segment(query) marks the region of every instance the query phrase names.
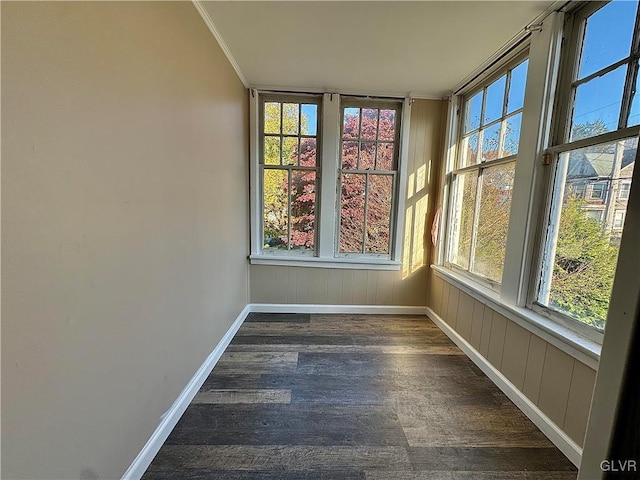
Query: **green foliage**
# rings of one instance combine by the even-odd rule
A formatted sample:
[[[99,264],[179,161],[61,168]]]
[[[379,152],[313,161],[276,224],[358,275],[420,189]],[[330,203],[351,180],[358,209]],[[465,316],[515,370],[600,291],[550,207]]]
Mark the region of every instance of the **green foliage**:
[[[511,206],[511,190],[513,185],[515,170],[515,162],[488,168],[483,173],[482,187],[474,263],[474,270],[492,280],[500,282],[502,278],[504,261],[506,253],[507,236]]]
[[[311,171],[292,170],[290,180],[289,173],[283,170],[265,168],[263,182],[263,198],[264,204],[263,221],[265,241],[267,237],[278,248],[297,247],[312,248],[314,240],[315,198],[315,172]],[[308,122],[304,115],[299,120],[298,104],[267,102],[264,106],[264,165],[269,166],[292,165],[311,166],[315,165],[316,149],[316,138],[304,138],[298,146],[298,127],[303,133],[308,131]],[[291,202],[291,218],[289,218],[289,202]]]
[[[586,217],[582,206],[584,202],[573,195],[568,195],[563,206],[558,234],[557,247],[553,275],[550,302],[552,306],[588,324],[600,329],[604,328],[617,263],[618,247],[610,244],[609,236],[604,233],[601,224],[597,221]]]

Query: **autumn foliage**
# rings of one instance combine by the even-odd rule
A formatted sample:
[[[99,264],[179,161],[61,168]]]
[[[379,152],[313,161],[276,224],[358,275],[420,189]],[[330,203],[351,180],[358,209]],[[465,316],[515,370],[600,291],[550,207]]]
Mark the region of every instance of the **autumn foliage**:
[[[396,131],[396,111],[389,109],[346,109],[344,116],[340,184],[340,221],[339,244],[340,252],[377,253],[388,253],[390,246],[390,221],[394,181],[393,175]],[[300,137],[299,145],[288,140],[292,137],[283,137],[281,151],[278,137],[265,136],[265,165],[292,165],[290,173],[283,169],[265,169],[264,184],[264,227],[265,243],[271,247],[298,249],[314,249],[317,205],[317,170],[299,169],[295,167],[315,167],[317,162],[317,138]],[[277,128],[279,132],[280,113],[278,104],[265,104],[265,122],[278,122]],[[294,111],[283,106],[281,130],[285,131],[298,121]],[[290,223],[288,218],[289,200],[291,211]],[[307,121],[303,117],[301,126]]]

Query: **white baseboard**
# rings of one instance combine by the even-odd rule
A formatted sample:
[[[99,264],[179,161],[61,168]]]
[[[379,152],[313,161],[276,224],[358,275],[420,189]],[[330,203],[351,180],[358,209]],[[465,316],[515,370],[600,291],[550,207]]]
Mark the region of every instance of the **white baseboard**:
[[[327,314],[375,314],[402,315],[406,314],[411,315],[427,315],[427,306],[396,306],[374,305],[333,305],[311,304],[268,304],[254,303],[249,305],[251,312],[270,313],[304,313]]]
[[[572,440],[502,374],[496,369],[462,337],[428,307],[418,306],[388,306],[342,305],[286,304],[248,304],[237,317],[227,332],[196,372],[169,409],[162,415],[160,423],[143,448],[122,477],[123,480],[139,480],[143,475],[192,400],[213,369],[238,330],[250,312],[271,313],[309,313],[342,314],[399,314],[427,315],[505,394],[578,468],[583,450]]]
[[[550,419],[529,399],[471,345],[430,308],[427,306],[427,315],[496,385],[542,432],[575,466],[579,468],[582,454],[582,449],[559,427]]]
[[[205,360],[168,410],[161,417],[160,423],[143,448],[124,474],[122,480],[139,480],[143,475],[190,403],[224,352],[250,311],[250,305],[246,305],[231,326],[211,353]]]

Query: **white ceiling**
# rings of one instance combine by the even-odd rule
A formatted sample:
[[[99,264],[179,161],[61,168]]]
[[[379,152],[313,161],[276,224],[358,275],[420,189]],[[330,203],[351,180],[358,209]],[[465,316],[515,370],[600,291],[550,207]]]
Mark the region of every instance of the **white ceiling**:
[[[317,90],[369,94],[410,94],[429,97],[442,97],[554,2],[548,1],[433,1],[404,2],[398,1],[358,2],[307,1],[301,2],[267,1],[263,2],[227,1],[201,2],[242,73],[250,86]]]

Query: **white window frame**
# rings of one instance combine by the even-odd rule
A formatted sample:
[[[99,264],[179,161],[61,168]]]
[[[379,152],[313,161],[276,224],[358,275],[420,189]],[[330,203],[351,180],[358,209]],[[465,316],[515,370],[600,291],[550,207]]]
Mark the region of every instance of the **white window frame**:
[[[265,170],[289,171],[289,175],[294,171],[316,171],[316,189],[319,184],[322,170],[322,153],[321,149],[322,135],[321,125],[319,123],[322,113],[322,103],[318,95],[299,94],[295,95],[284,94],[280,95],[267,94],[263,95],[259,103],[259,157],[257,169],[259,174],[260,192],[260,198],[263,199],[263,174]],[[275,134],[265,133],[262,128],[265,118],[264,103],[274,102],[296,104],[313,104],[317,105],[318,124],[316,128],[316,167],[301,167],[297,165],[267,165],[263,163],[262,153],[264,149],[264,142],[265,136],[276,136]],[[318,240],[318,229],[316,224],[314,230],[314,249],[291,249],[289,244],[287,250],[275,249],[269,250],[269,255],[280,256],[298,256],[302,257],[315,256]],[[298,128],[298,134],[289,134],[283,133],[282,105],[280,119],[281,129],[278,135],[281,139],[287,137],[300,139],[304,137],[301,131],[301,111],[299,111]],[[257,220],[259,230],[263,239],[264,219],[262,213]],[[291,205],[289,202],[288,227],[288,236],[291,237]],[[316,190],[316,198],[315,211],[316,217],[321,209],[318,199],[319,195]],[[280,146],[280,153],[282,156],[282,140]],[[291,189],[291,184],[289,180],[289,193]]]
[[[451,166],[447,180],[448,203],[449,207],[444,256],[444,263],[446,267],[456,271],[461,275],[466,276],[484,286],[496,291],[501,290],[501,282],[497,282],[473,272],[472,268],[475,246],[474,236],[477,226],[482,187],[480,179],[483,171],[491,167],[513,163],[517,164],[518,154],[508,156],[482,162],[482,134],[478,139],[477,164],[462,166],[462,154],[460,146],[464,136],[464,113],[465,102],[481,91],[486,89],[493,82],[523,62],[529,59],[529,42],[524,42],[505,57],[485,75],[481,77],[458,93],[453,103],[455,107],[455,151],[450,158]],[[478,171],[478,180],[476,190],[476,198],[474,204],[474,218],[470,251],[469,268],[465,269],[460,266],[449,261],[453,247],[455,209],[457,211],[455,185],[455,175]],[[480,124],[477,131],[482,132],[488,127],[501,122],[503,126],[506,119],[516,115],[522,112],[524,121],[524,107],[506,115],[506,104],[510,93],[506,88],[504,98],[503,113],[500,118],[485,125]],[[486,95],[485,91],[481,113],[484,109]]]
[[[409,98],[372,98],[364,96],[344,95],[337,93],[324,93],[318,110],[319,156],[320,173],[316,189],[316,242],[314,255],[263,251],[262,239],[262,172],[260,161],[262,144],[260,106],[263,96],[277,102],[279,96],[293,102],[302,94],[279,91],[266,91],[249,89],[250,119],[250,190],[251,250],[249,258],[251,264],[298,266],[327,268],[393,270],[399,270],[401,266],[404,225],[404,211],[406,192],[406,169],[408,153],[409,127],[411,112],[411,102]],[[347,98],[351,103],[355,98],[364,102],[379,102],[392,101],[401,103],[401,114],[396,120],[399,124],[398,156],[392,214],[391,254],[339,254],[337,247],[339,219],[339,173],[341,149],[342,105]]]
[[[620,184],[620,187],[618,197],[619,200],[628,200],[629,198],[630,191],[631,185],[631,180],[622,180]]]
[[[550,144],[553,113],[560,63],[560,52],[562,43],[565,13],[572,6],[563,1],[557,1],[490,59],[452,90],[447,117],[445,145],[445,166],[441,175],[441,190],[443,209],[442,227],[449,225],[449,184],[456,156],[458,120],[456,113],[460,93],[475,78],[478,83],[492,73],[490,68],[524,42],[529,43],[529,64],[526,85],[518,160],[514,182],[511,211],[519,214],[510,216],[501,290],[497,292],[470,276],[445,266],[447,238],[440,242],[435,263],[432,267],[436,274],[521,326],[592,368],[597,368],[603,336],[590,336],[576,328],[575,321],[565,323],[533,310],[529,301],[530,292],[537,279],[537,255],[540,244],[541,213],[546,203],[545,191],[550,171],[545,165],[547,159],[545,152]],[[443,228],[446,235],[448,228]]]
[[[366,253],[366,223],[367,201],[365,200],[365,227],[363,231],[363,252],[340,252],[340,235],[341,219],[339,213],[336,217],[335,257],[342,258],[387,259],[391,259],[394,251],[394,247],[400,239],[395,237],[394,233],[396,228],[395,221],[400,215],[399,210],[397,209],[399,161],[399,152],[402,124],[400,128],[395,128],[394,149],[393,169],[389,171],[381,170],[351,170],[342,168],[342,147],[339,148],[340,160],[338,166],[338,192],[341,192],[341,174],[363,174],[368,176],[374,174],[382,174],[392,176],[393,180],[393,189],[390,222],[389,253]],[[381,110],[387,108],[396,110],[396,120],[401,121],[402,103],[396,100],[373,100],[357,97],[348,97],[344,96],[341,103],[340,110],[340,144],[348,139],[343,139],[344,115],[345,108],[373,108]],[[338,213],[341,208],[341,197],[337,195],[336,203]],[[368,188],[365,188],[365,199],[369,196]],[[356,143],[361,139],[354,139]]]
[[[607,186],[607,181],[596,181],[591,184],[591,189],[589,199],[594,200],[606,200]]]
[[[613,217],[612,228],[615,230],[623,230],[626,215],[626,211],[624,210],[615,210],[614,213]]]
[[[597,76],[592,74],[579,81],[575,79],[579,61],[577,53],[585,19],[609,2],[593,2],[573,5],[563,25],[566,45],[558,68],[558,91],[553,107],[556,113],[554,121],[550,126],[552,133],[546,153],[548,171],[546,175],[545,206],[538,221],[539,236],[535,255],[536,267],[531,278],[528,291],[527,306],[534,311],[563,325],[600,344],[603,338],[603,332],[580,321],[542,304],[538,300],[549,287],[552,263],[543,260],[555,257],[555,242],[547,241],[556,235],[554,230],[559,221],[560,209],[554,204],[554,200],[562,197],[563,182],[557,181],[555,176],[559,175],[557,164],[562,153],[591,146],[637,136],[640,126],[627,127],[623,125],[629,112],[631,99],[629,86],[625,85],[618,129],[613,131],[587,138],[570,141],[571,115],[574,98],[574,88]],[[593,184],[589,199],[605,199],[608,194],[606,186],[602,197],[593,197]],[[613,64],[633,63],[631,56]],[[614,67],[610,66],[603,70],[609,71]],[[629,80],[634,73],[628,73]],[[639,49],[636,44],[633,49]]]

